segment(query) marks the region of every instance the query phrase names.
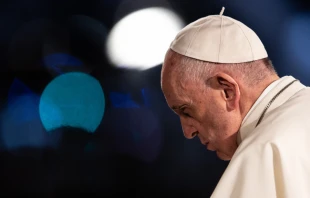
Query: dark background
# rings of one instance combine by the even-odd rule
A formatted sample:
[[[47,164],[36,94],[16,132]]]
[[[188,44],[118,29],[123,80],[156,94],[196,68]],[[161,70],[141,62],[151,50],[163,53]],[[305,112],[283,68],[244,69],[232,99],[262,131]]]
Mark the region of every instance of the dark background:
[[[205,16],[219,13],[222,7],[226,6],[225,15],[241,21],[254,30],[260,37],[280,76],[291,75],[299,79],[306,85],[310,85],[310,4],[301,0],[240,0],[236,1],[216,0],[181,0],[153,1],[91,0],[87,1],[51,0],[7,0],[0,2],[0,55],[1,71],[0,76],[1,116],[2,122],[0,143],[0,196],[15,196],[19,195],[30,196],[57,197],[62,195],[87,196],[112,196],[157,197],[161,196],[206,197],[210,196],[228,163],[217,159],[215,154],[207,151],[197,139],[187,141],[183,136],[178,117],[170,111],[161,92],[160,85],[160,75],[161,65],[142,71],[127,69],[118,69],[112,66],[103,50],[106,42],[106,37],[117,22],[128,14],[139,9],[156,6],[168,7],[182,17],[186,24]],[[103,120],[93,134],[84,129],[72,126],[65,126],[49,131],[43,131],[39,119],[31,121],[39,124],[26,128],[24,120],[33,114],[38,115],[38,108],[29,109],[9,122],[5,120],[9,115],[6,111],[12,100],[21,96],[25,92],[40,95],[48,84],[58,75],[54,70],[43,66],[42,59],[47,55],[60,52],[70,54],[83,62],[83,68],[60,64],[63,72],[79,71],[89,74],[99,81],[104,91],[105,101],[105,110]],[[77,25],[67,20],[74,15],[87,16],[102,24],[106,31],[102,34],[95,33],[84,24]],[[18,113],[22,105],[39,102],[30,98],[15,107]],[[46,19],[53,22],[47,25]],[[6,140],[9,133],[10,141]]]

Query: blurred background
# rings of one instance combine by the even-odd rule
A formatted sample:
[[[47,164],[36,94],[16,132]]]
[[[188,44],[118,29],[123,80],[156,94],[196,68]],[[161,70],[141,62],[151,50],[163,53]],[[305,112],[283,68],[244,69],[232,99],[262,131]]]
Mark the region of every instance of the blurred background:
[[[80,197],[109,196],[157,197],[166,195],[188,197],[209,197],[228,164],[218,159],[215,153],[208,152],[198,139],[188,140],[184,138],[178,118],[167,106],[160,87],[160,71],[165,53],[177,32],[189,23],[208,15],[219,14],[223,5],[226,9],[224,14],[241,21],[254,30],[262,40],[280,76],[292,75],[310,86],[310,5],[304,0],[240,0],[236,1],[220,0],[80,0],[2,0],[0,4],[0,59],[1,63],[0,82],[0,118],[0,196],[18,196],[58,197],[62,195],[72,195]]]

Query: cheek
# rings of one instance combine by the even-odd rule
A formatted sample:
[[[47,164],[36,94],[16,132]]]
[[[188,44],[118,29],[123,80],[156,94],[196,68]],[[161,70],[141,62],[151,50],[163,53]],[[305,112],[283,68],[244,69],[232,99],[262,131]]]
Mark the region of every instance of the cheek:
[[[222,131],[225,127],[226,129],[227,120],[226,116],[224,112],[218,109],[215,109],[215,108],[209,112],[206,120],[208,121],[208,124],[211,129],[217,131]]]
[[[232,154],[229,152],[232,152],[236,150],[237,146],[237,133],[239,129],[238,121],[232,117],[228,117],[227,115],[226,121],[222,123],[221,124],[218,128],[218,131],[215,131],[215,136],[214,140],[216,145],[217,145],[218,149],[223,151],[223,152],[227,154]]]
[[[204,127],[208,133],[209,137],[215,141],[220,141],[224,140],[236,132],[235,128],[236,130],[234,119],[231,119],[233,118],[229,116],[227,112],[219,111],[213,111],[213,113],[209,113],[205,120]]]
[[[225,135],[230,127],[229,126],[231,122],[229,121],[228,112],[225,111],[225,109],[218,101],[214,100],[210,100],[208,101],[206,100],[202,105],[202,102],[198,109],[199,111],[199,122],[202,128],[198,131],[201,131],[202,135],[209,137],[207,138],[215,139],[225,136]]]
[[[220,122],[219,119],[219,114],[215,112],[215,108],[210,105],[202,105],[196,109],[198,109],[198,110],[195,117],[198,123],[199,123],[200,128],[199,132],[200,131],[204,133],[209,133],[210,131],[216,129]]]

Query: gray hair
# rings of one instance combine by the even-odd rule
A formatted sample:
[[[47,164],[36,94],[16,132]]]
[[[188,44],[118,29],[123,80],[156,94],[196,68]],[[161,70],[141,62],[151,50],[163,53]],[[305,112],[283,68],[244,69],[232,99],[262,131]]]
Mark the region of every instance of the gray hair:
[[[180,80],[202,81],[202,79],[206,79],[214,74],[219,71],[223,71],[232,76],[241,80],[249,86],[254,86],[258,84],[271,75],[277,74],[275,69],[270,59],[268,58],[258,60],[244,63],[226,64],[208,62],[195,59],[181,55],[169,49],[170,57],[179,63],[177,67],[176,67],[174,71],[178,75],[182,77]]]

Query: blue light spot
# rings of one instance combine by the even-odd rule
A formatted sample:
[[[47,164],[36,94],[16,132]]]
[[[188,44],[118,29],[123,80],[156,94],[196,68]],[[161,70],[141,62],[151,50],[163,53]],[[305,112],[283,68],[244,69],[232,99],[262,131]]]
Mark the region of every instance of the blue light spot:
[[[68,54],[62,53],[55,53],[57,54],[52,54],[45,57],[44,57],[43,61],[46,66],[52,69],[58,73],[63,73],[62,71],[62,67],[69,66],[82,67],[84,63],[75,57]]]
[[[292,57],[294,65],[294,67],[299,66],[301,66],[300,71],[301,71],[300,75],[306,74],[309,73],[310,69],[310,58],[309,54],[310,46],[310,15],[301,15],[294,17],[288,24],[288,28],[286,32],[286,37],[285,39],[288,45],[289,46],[285,46],[285,48],[290,57]],[[298,63],[300,64],[296,64],[296,61],[300,62]],[[306,79],[309,76],[305,76]]]
[[[144,103],[145,106],[150,107],[150,103],[148,97],[148,93],[147,95],[148,91],[149,90],[143,89],[141,91],[143,97]]]
[[[37,118],[35,109],[32,107],[36,107],[38,103],[39,99],[39,97],[28,87],[22,82],[18,79],[14,79],[14,80],[10,88],[8,96],[8,108],[11,116],[15,116],[16,121],[22,122],[31,120]],[[21,97],[23,98],[21,101]]]
[[[39,103],[40,97],[36,94],[28,87],[24,83],[17,79],[14,79],[9,91],[8,97],[8,101],[7,105],[1,115],[1,131],[0,129],[1,137],[1,142],[6,149],[17,149],[23,147],[40,147],[40,148],[48,146],[48,138],[40,122],[39,111]]]
[[[54,130],[54,129],[66,126],[81,128],[86,130],[89,132],[95,132],[103,117],[105,108],[105,100],[102,88],[99,82],[94,78],[89,75],[77,72],[70,72],[57,77],[49,84],[47,86],[43,92],[40,100],[39,109],[40,117],[44,127],[48,131]]]
[[[139,105],[134,102],[131,98],[130,94],[127,94],[115,92],[110,92],[109,96],[113,107],[118,108],[139,108]]]
[[[33,94],[35,93],[27,86],[22,82],[19,79],[15,78],[9,90],[8,96],[8,100],[9,102],[13,100],[17,97],[22,95]]]

